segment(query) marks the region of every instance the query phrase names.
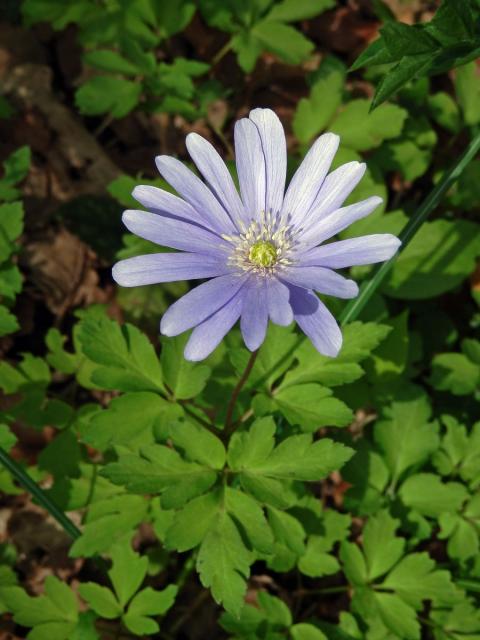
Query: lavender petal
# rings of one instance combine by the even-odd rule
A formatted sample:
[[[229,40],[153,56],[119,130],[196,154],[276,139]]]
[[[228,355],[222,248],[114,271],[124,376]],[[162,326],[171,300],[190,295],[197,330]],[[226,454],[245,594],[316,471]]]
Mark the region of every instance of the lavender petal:
[[[307,289],[312,289],[326,295],[331,295],[339,298],[346,299],[352,298],[358,296],[358,285],[352,280],[346,278],[327,268],[315,266],[293,266],[283,270],[281,274],[281,278],[288,283]]]
[[[247,214],[238,194],[232,178],[225,164],[216,150],[209,142],[199,135],[195,133],[190,133],[186,139],[186,145],[190,155],[201,173],[209,185],[211,189],[219,201],[223,203],[228,213],[237,229],[241,229],[241,223],[245,224],[247,221]]]
[[[305,157],[292,179],[285,195],[282,212],[284,218],[289,217],[297,227],[302,223],[315,201],[324,181],[339,144],[339,137],[331,133],[326,133],[318,138]]]
[[[358,220],[363,218],[370,214],[383,200],[377,196],[372,197],[354,204],[344,207],[338,209],[323,218],[309,228],[305,233],[300,236],[300,241],[303,246],[308,246],[313,247],[336,235]]]
[[[222,307],[198,325],[194,329],[185,347],[184,356],[187,360],[194,361],[199,361],[204,359],[210,355],[239,318],[242,307],[242,291],[239,291]]]
[[[262,210],[268,212],[278,213],[282,207],[286,176],[287,164],[287,154],[286,141],[283,127],[277,115],[270,109],[262,109],[258,108],[250,111],[249,118],[258,129],[265,163],[265,198]]]
[[[283,326],[288,326],[293,320],[293,312],[289,301],[290,293],[288,286],[283,283],[275,277],[267,280],[266,294],[269,317],[273,323]]]
[[[216,277],[227,273],[232,270],[225,261],[208,255],[185,253],[158,253],[138,256],[123,260],[115,264],[112,270],[113,279],[121,286],[130,287],[165,282]]]
[[[162,319],[160,327],[161,333],[168,336],[175,336],[201,323],[231,300],[243,286],[249,277],[236,274],[228,274],[210,280],[198,286],[178,300],[167,310]]]
[[[137,210],[126,210],[123,214],[122,219],[127,229],[138,236],[160,245],[189,252],[208,253],[219,256],[225,256],[229,246],[220,237],[199,226],[153,213]]]
[[[338,354],[342,345],[342,335],[337,323],[333,316],[324,304],[310,291],[296,287],[290,286],[291,295],[290,300],[293,310],[295,319],[302,330],[312,342],[315,347],[321,354],[335,358]]]
[[[171,218],[177,219],[194,224],[200,225],[204,227],[208,227],[208,223],[192,206],[182,199],[168,192],[153,186],[147,185],[139,185],[132,191],[132,196],[149,211]]]
[[[165,156],[157,156],[155,160],[158,170],[167,182],[172,185],[177,192],[190,204],[198,211],[201,216],[212,229],[220,234],[234,231],[235,228],[225,209],[215,196],[201,180],[181,162],[173,157]]]
[[[236,122],[234,132],[236,164],[239,182],[241,197],[246,210],[248,219],[256,219],[265,206],[266,178],[265,162],[259,133],[257,128],[251,120],[245,118]]]
[[[360,181],[364,174],[366,169],[366,164],[353,161],[340,166],[326,177],[305,219],[305,229],[309,229],[310,225],[317,225],[320,220],[339,208],[357,185]]]
[[[336,269],[359,265],[366,265],[385,261],[391,258],[398,249],[401,243],[398,238],[390,234],[374,234],[330,243],[313,249],[301,256],[301,261],[304,266],[318,266]]]
[[[251,351],[258,349],[265,339],[268,321],[268,309],[266,299],[265,283],[263,278],[256,278],[254,275],[248,283],[245,288],[243,296],[243,305],[242,305],[240,326],[243,338],[247,348]]]

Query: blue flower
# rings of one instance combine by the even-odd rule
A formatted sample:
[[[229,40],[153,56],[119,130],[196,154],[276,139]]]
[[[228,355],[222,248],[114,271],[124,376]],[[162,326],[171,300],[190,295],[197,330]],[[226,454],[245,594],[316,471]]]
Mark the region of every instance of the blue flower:
[[[220,155],[207,140],[194,133],[187,135],[186,146],[204,181],[173,157],[163,156],[156,157],[157,169],[181,197],[150,186],[137,186],[132,194],[148,211],[126,210],[122,221],[133,234],[180,252],[140,256],[121,261],[113,267],[113,278],[123,287],[190,279],[210,279],[176,301],[163,316],[160,331],[171,337],[193,328],[185,349],[185,357],[190,360],[202,360],[209,355],[238,320],[246,346],[254,352],[264,341],[269,320],[280,325],[289,325],[294,319],[320,353],[335,357],[341,348],[342,336],[334,317],[314,292],[344,298],[354,298],[358,293],[357,283],[336,273],[334,269],[385,261],[397,251],[400,241],[391,234],[380,234],[324,243],[354,222],[368,215],[382,200],[375,196],[348,206],[342,204],[364,175],[366,164],[352,161],[328,173],[339,144],[339,137],[331,132],[320,136],[312,146],[285,191],[287,155],[284,131],[276,114],[268,109],[256,109],[235,124],[235,149],[240,195]]]

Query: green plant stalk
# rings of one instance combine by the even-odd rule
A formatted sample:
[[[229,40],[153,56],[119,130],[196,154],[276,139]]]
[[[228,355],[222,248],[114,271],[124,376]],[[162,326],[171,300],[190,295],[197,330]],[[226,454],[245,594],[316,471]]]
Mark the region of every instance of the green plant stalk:
[[[456,181],[469,163],[480,149],[480,131],[478,131],[464,152],[452,167],[444,175],[422,203],[416,212],[410,219],[400,234],[399,238],[402,243],[400,251],[404,250],[421,226],[432,212],[439,204],[442,197]],[[372,276],[360,289],[360,294],[346,305],[340,317],[340,322],[342,326],[357,319],[362,310],[388,274],[398,254],[376,268]]]
[[[65,513],[60,509],[17,462],[13,460],[5,450],[0,447],[0,462],[25,489],[26,491],[30,492],[35,499],[55,518],[65,531],[69,535],[75,540],[81,535],[81,532]]]

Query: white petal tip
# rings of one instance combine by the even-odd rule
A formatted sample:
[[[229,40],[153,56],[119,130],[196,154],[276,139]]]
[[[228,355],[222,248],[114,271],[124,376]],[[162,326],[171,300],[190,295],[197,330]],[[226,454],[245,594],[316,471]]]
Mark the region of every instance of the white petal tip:
[[[173,337],[176,335],[173,326],[171,326],[164,316],[161,321],[160,326],[160,333],[165,336],[168,337]]]
[[[258,107],[254,109],[252,109],[249,113],[249,117],[251,120],[255,120],[255,119],[264,115],[272,116],[278,119],[278,118],[277,114],[273,110],[269,108],[264,108]]]
[[[128,227],[128,226],[136,217],[136,213],[137,215],[139,211],[128,209],[123,212],[122,217],[122,221],[124,225]]]
[[[129,286],[125,284],[125,274],[123,270],[122,263],[117,263],[113,266],[112,271],[112,277],[113,279],[118,285],[123,286]]]

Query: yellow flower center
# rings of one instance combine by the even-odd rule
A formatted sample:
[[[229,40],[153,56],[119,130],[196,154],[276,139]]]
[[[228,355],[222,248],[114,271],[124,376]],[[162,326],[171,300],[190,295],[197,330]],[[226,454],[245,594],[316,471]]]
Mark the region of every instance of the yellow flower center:
[[[249,256],[249,261],[260,267],[270,267],[276,263],[277,259],[277,249],[272,243],[265,241],[258,241],[250,247]]]

